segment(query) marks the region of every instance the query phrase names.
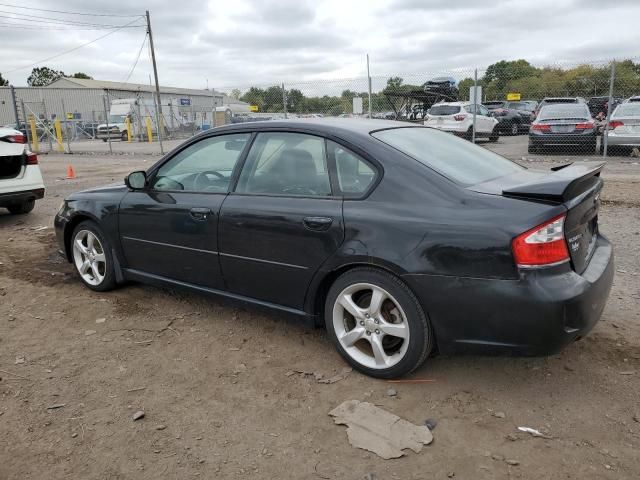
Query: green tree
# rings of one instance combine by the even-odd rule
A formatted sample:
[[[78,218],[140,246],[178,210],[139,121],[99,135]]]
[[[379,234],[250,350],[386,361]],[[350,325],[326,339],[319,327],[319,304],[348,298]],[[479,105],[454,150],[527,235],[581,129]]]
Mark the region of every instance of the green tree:
[[[71,78],[84,79],[92,79],[94,78],[82,72],[77,72],[72,75]]]
[[[238,89],[236,88],[231,90],[230,97],[234,98],[239,100],[241,96],[241,91]]]
[[[241,101],[257,106],[259,111],[264,111],[265,101],[265,92],[263,89],[256,87],[251,87],[245,94],[240,97]]]
[[[32,71],[27,80],[27,85],[34,87],[41,86],[45,86],[50,84],[56,80],[64,76],[64,72],[54,70],[48,67],[37,67],[32,69]]]
[[[1,72],[0,74],[0,86],[9,86],[9,81],[3,78]]]
[[[306,113],[306,103],[305,101],[306,99],[303,93],[298,89],[292,89],[287,92],[286,96],[287,100],[287,110],[291,112],[302,113]]]

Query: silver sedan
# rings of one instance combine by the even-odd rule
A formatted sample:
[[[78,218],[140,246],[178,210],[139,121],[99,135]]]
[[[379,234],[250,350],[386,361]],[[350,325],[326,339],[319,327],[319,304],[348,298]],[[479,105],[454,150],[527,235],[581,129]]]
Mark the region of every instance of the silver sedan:
[[[628,102],[620,105],[615,109],[610,119],[608,133],[608,145],[616,149],[640,147],[640,103]]]

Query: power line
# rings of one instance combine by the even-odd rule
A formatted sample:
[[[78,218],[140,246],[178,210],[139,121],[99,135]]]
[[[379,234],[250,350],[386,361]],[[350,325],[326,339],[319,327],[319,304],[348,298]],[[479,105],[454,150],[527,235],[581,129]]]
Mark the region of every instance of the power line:
[[[145,32],[144,38],[137,55],[134,63],[126,78],[122,83],[126,83],[128,82],[136,67],[139,60],[144,46],[147,39],[147,33]]]
[[[85,27],[72,27],[40,25],[29,24],[23,23],[0,23],[0,26],[10,29],[27,30],[55,31],[65,31],[69,32],[78,31],[97,31],[112,30],[109,28]],[[124,27],[127,28],[132,28],[130,27]]]
[[[34,23],[51,23],[67,25],[96,26],[113,28],[121,26],[119,25],[85,22],[81,21],[58,18],[25,14],[12,12],[13,11],[0,10],[0,14],[8,14],[11,16],[4,15],[0,15],[0,17],[23,21],[30,21]],[[32,19],[38,19],[38,21],[30,20]]]
[[[80,45],[71,49],[44,59],[38,61],[29,65],[27,65],[11,70],[3,72],[6,74],[10,73],[35,66],[39,64],[62,56],[80,49],[86,46],[94,43],[116,32],[137,21],[137,18],[126,24],[88,42]]]
[[[123,17],[127,18],[138,17],[144,17],[144,15],[133,15],[111,14],[99,14],[87,13],[64,11],[54,10],[37,8],[33,7],[29,7],[21,6],[13,4],[8,4],[0,3],[0,6],[37,11],[56,13],[71,15],[91,16],[100,17]]]

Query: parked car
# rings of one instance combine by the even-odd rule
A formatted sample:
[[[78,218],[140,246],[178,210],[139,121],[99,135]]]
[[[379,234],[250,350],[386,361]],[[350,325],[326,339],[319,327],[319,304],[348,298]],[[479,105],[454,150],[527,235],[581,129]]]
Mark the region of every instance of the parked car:
[[[609,96],[600,96],[598,97],[592,97],[588,100],[587,104],[589,108],[591,115],[595,118],[598,114],[603,113],[606,115],[608,110]],[[621,103],[623,102],[623,99],[617,97],[613,97],[612,107],[612,111]]]
[[[504,107],[518,110],[524,112],[526,112],[533,116],[533,115],[537,108],[539,102],[532,100],[522,100],[518,101],[506,101]]]
[[[630,103],[640,102],[640,95],[636,96],[633,96],[624,101],[626,102],[624,103],[632,102]]]
[[[507,101],[487,101],[482,104],[489,109],[490,114],[498,121],[497,128],[501,134],[505,134],[516,135],[524,131],[528,131],[533,116],[530,113],[510,108],[509,109]]]
[[[35,207],[35,200],[43,198],[45,191],[43,180],[38,164],[37,155],[25,149],[26,137],[21,131],[9,128],[0,127],[0,207],[7,208],[11,214],[27,214]]]
[[[423,125],[452,133],[470,140],[472,138],[474,105],[469,102],[443,102],[434,105],[430,108]],[[483,105],[477,105],[476,122],[476,137],[484,137],[493,142],[497,141],[499,136],[498,123],[496,119],[489,115],[489,110]]]
[[[598,133],[597,128],[586,104],[582,103],[566,103],[562,104],[548,104],[542,107],[536,119],[530,127],[528,153],[535,153],[548,146],[573,146],[576,152],[585,153],[595,153]]]
[[[640,147],[640,102],[632,102],[628,103],[624,103],[618,106],[611,116],[607,133],[608,150],[613,154],[615,151],[628,150],[635,147]],[[603,149],[603,145],[601,145],[601,152]]]
[[[433,352],[482,351],[536,355],[552,353],[586,334],[600,318],[613,280],[612,244],[598,231],[599,196],[604,182],[599,175],[604,164],[577,163],[555,172],[529,170],[486,149],[431,128],[399,122],[362,119],[307,119],[226,125],[192,137],[146,171],[132,172],[123,184],[82,191],[66,198],[55,218],[56,235],[67,260],[73,264],[81,281],[93,291],[107,291],[128,280],[181,288],[260,306],[323,324],[340,354],[357,370],[376,377],[391,378],[413,371]]]
[[[581,97],[544,97],[538,104],[536,109],[534,113],[534,118],[536,117],[542,107],[549,104],[580,103],[586,103],[585,99]]]

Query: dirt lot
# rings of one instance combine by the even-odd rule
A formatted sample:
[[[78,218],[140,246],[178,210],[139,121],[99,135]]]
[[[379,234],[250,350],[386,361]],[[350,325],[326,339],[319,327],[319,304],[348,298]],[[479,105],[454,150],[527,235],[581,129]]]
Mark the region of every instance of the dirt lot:
[[[607,168],[600,229],[616,244],[616,282],[601,321],[589,336],[551,358],[439,357],[430,359],[413,377],[435,379],[427,384],[395,384],[397,397],[386,395],[390,384],[354,373],[334,384],[319,384],[312,375],[286,375],[293,369],[331,376],[345,366],[321,330],[310,330],[291,321],[180,292],[132,284],[105,295],[84,288],[57,254],[51,222],[62,198],[75,190],[120,180],[129,171],[147,167],[158,157],[142,155],[41,156],[48,192],[32,214],[21,218],[0,214],[0,479],[78,479],[247,478],[361,479],[371,472],[378,479],[560,479],[636,479],[640,477],[640,179],[637,159],[613,158]],[[435,418],[434,442],[418,454],[409,451],[404,458],[389,461],[349,446],[344,427],[335,425],[327,413],[348,398],[370,401],[416,424]],[[528,165],[547,167],[576,157],[520,157],[522,137],[504,139],[494,148]],[[547,439],[516,431],[522,425],[545,431]],[[63,180],[66,164],[73,163],[79,179]],[[132,415],[143,408],[146,418],[133,422]]]

